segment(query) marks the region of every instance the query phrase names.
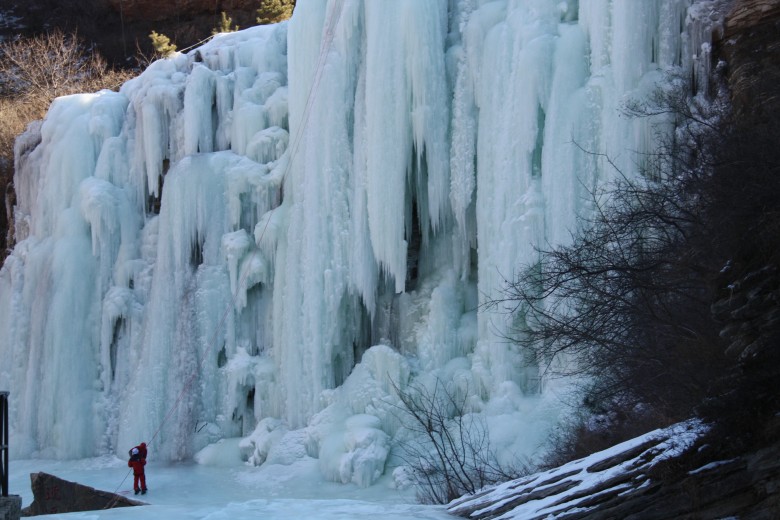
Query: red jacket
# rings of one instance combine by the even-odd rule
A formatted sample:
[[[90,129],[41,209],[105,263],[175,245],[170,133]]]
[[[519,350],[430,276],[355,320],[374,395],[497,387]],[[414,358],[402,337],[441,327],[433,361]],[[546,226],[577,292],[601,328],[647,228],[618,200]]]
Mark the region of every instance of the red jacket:
[[[140,458],[144,460],[147,458],[147,448],[146,443],[142,443],[139,445],[134,447],[134,449],[138,449]],[[133,452],[131,448],[130,453]]]
[[[144,468],[146,461],[142,459],[130,459],[127,466],[133,468],[134,475],[140,475],[144,474]]]

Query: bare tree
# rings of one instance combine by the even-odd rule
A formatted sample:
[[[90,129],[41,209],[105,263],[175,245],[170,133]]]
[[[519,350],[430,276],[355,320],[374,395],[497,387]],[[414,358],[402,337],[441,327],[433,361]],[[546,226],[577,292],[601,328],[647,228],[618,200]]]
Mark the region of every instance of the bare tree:
[[[111,69],[98,54],[89,50],[80,42],[75,34],[68,35],[59,31],[49,33],[30,38],[21,38],[0,42],[0,119],[4,122],[0,131],[0,192],[6,193],[5,204],[13,201],[13,147],[16,136],[22,133],[30,122],[43,118],[52,100],[59,96],[82,92],[91,92],[106,88],[115,89],[132,76],[128,71]],[[14,245],[11,238],[0,232],[0,260],[4,259],[6,250]],[[12,229],[13,225],[7,217],[11,208],[6,207],[0,214],[0,227]]]
[[[456,392],[448,389],[446,384],[437,379],[432,389],[419,385],[413,385],[406,390],[395,389],[403,405],[400,419],[412,438],[402,444],[402,458],[410,469],[421,502],[443,504],[466,494],[475,493],[485,486],[513,479],[528,472],[519,462],[508,467],[500,462],[491,447],[487,426],[478,414],[466,412],[464,395],[459,397]]]
[[[56,29],[55,31],[32,38],[21,38],[4,42],[0,46],[0,75],[3,95],[17,97],[40,97],[48,99],[78,91],[93,90],[89,87],[105,88],[107,77],[111,71],[101,56],[88,50],[80,43],[76,34],[68,35]]]
[[[512,340],[534,351],[542,364],[548,367],[547,375],[582,375],[585,382],[583,404],[594,413],[621,406],[624,417],[637,420],[630,412],[640,406],[659,421],[669,422],[689,417],[704,400],[716,394],[734,362],[727,357],[717,321],[710,308],[716,289],[714,283],[727,259],[719,248],[707,215],[710,199],[709,188],[724,136],[717,131],[720,105],[697,106],[678,92],[660,92],[649,105],[632,107],[635,115],[671,114],[676,121],[676,131],[650,156],[644,158],[649,166],[641,178],[623,178],[591,195],[594,214],[572,238],[571,244],[539,250],[539,263],[525,266],[520,276],[506,282],[504,297],[490,303],[516,315],[521,326],[510,335]],[[553,359],[564,354],[575,363],[554,364]]]

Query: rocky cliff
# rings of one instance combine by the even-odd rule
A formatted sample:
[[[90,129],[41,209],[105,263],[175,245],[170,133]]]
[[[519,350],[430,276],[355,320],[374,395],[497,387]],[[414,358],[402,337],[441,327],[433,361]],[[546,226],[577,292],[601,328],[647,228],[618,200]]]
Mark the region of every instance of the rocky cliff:
[[[728,80],[734,107],[738,114],[756,116],[775,114],[780,106],[779,88],[780,72],[780,0],[736,0],[727,19],[723,37],[718,44],[719,52],[728,67]]]
[[[182,14],[189,16],[218,14],[223,11],[229,13],[247,13],[254,12],[259,4],[259,0],[174,0],[166,2],[161,2],[157,0],[102,0],[102,2],[121,15],[129,22],[148,21],[163,21],[181,18]]]
[[[31,35],[56,27],[68,32],[77,32],[82,39],[97,46],[98,50],[111,62],[122,65],[132,63],[132,58],[139,52],[149,55],[152,51],[148,35],[152,30],[169,36],[179,49],[188,47],[208,37],[219,22],[222,11],[231,17],[235,26],[246,27],[256,24],[258,0],[173,0],[162,2],[151,0],[73,0],[66,2],[55,0],[5,0],[8,5],[2,9],[17,21],[16,25],[0,28],[0,37],[11,37],[18,33]]]
[[[536,474],[453,502],[448,509],[450,513],[475,520],[486,520],[496,518],[578,520],[639,519],[644,520],[736,518],[758,520],[774,520],[780,511],[780,445],[774,444],[749,454],[728,459],[705,462],[703,457],[695,461],[679,458],[679,452],[692,446],[696,449],[707,449],[695,438],[697,425],[688,423],[657,431],[555,469]]]

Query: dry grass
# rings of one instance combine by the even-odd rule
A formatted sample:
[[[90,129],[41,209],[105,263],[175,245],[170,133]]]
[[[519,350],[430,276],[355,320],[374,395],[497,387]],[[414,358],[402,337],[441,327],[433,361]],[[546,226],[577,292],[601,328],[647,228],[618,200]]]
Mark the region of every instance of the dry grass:
[[[93,92],[105,89],[115,90],[134,75],[131,71],[112,69],[100,55],[87,49],[75,34],[69,35],[57,30],[47,34],[0,43],[0,146],[0,190],[3,207],[0,211],[0,261],[4,260],[9,249],[13,247],[13,227],[12,216],[14,161],[14,141],[31,122],[43,118],[51,103],[57,97],[82,92]]]

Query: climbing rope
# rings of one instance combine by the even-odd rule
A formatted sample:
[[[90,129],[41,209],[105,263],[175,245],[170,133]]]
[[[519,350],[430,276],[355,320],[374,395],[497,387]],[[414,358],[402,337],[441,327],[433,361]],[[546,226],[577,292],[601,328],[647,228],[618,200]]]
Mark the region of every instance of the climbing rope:
[[[183,53],[190,50],[194,48],[202,45],[214,38],[217,34],[213,34],[189,46],[178,51],[178,52]]]
[[[344,0],[334,0],[335,7],[331,9],[325,24],[325,30],[321,44],[315,74],[307,96],[307,100],[301,122],[289,148],[290,152],[281,177],[280,184],[282,184],[289,171],[303,136],[323,73],[325,62],[334,38],[334,30],[340,19],[343,8]],[[246,285],[247,269],[241,275],[230,304],[226,306],[219,323],[208,343],[209,347],[202,357],[200,362],[186,382],[156,430],[146,445],[150,447],[161,431],[165,423],[169,420],[196,379],[205,361],[216,345],[218,333],[223,330],[224,325],[231,308],[235,308],[237,296],[240,288]],[[111,509],[117,502],[119,489],[127,479],[133,470],[129,470],[114,492],[115,496],[103,509]],[[256,242],[261,242],[271,220],[270,216],[277,206],[270,210],[264,226]],[[210,36],[195,46],[209,40],[214,36]],[[255,249],[250,259],[259,251]],[[184,50],[190,50],[193,46]]]

